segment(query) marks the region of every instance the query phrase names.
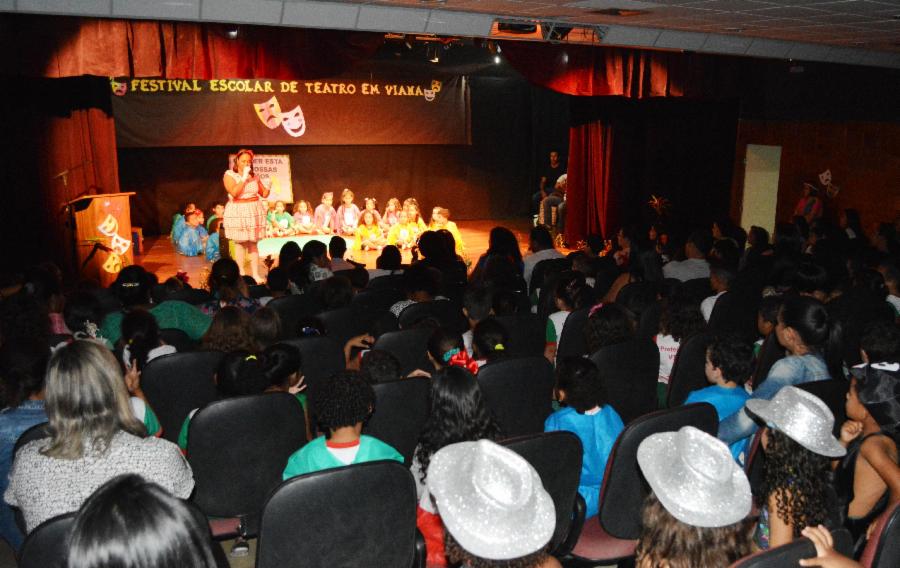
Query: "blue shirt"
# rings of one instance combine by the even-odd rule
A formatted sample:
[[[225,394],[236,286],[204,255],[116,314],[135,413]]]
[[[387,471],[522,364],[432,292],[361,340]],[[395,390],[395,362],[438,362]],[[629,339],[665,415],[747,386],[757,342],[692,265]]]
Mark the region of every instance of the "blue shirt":
[[[22,433],[34,425],[47,421],[43,400],[27,400],[15,408],[6,408],[0,411],[0,495],[4,494],[9,484],[9,475],[14,457],[13,450],[16,442]],[[0,506],[0,537],[5,538],[16,550],[20,547],[24,537],[16,526],[11,508],[4,501]]]
[[[705,402],[711,404],[716,410],[720,422],[728,418],[743,408],[746,401],[750,398],[750,394],[740,386],[729,388],[718,385],[713,385],[702,389],[691,391],[684,404],[698,403]],[[737,460],[744,449],[745,444],[742,439],[731,446],[732,455]]]
[[[781,388],[808,382],[827,380],[831,378],[825,362],[818,354],[808,354],[801,356],[794,355],[785,357],[777,361],[772,367],[764,382],[753,392],[750,398],[769,400],[773,398]],[[718,437],[727,444],[731,445],[755,434],[757,427],[752,418],[745,412],[736,412],[720,424]]]
[[[578,491],[586,501],[586,519],[598,515],[600,491],[609,455],[618,436],[624,428],[623,422],[611,405],[607,405],[594,414],[579,413],[569,406],[551,414],[545,421],[545,431],[569,431],[578,436],[582,443],[584,453]]]

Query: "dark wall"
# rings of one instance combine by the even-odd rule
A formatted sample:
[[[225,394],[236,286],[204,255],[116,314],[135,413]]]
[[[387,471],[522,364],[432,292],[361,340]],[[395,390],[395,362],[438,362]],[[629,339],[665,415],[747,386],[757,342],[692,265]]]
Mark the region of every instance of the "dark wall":
[[[516,77],[470,77],[471,120],[472,144],[468,146],[412,146],[399,144],[388,146],[330,146],[256,147],[257,153],[286,154],[290,156],[295,199],[306,199],[317,205],[323,192],[352,188],[360,205],[363,197],[376,197],[381,208],[389,197],[417,197],[425,212],[435,205],[447,206],[455,219],[507,218],[527,214],[538,166],[546,162],[549,149],[567,140],[568,120],[568,101],[566,97],[537,89]],[[137,192],[132,201],[133,223],[143,227],[146,235],[169,231],[171,215],[189,201],[208,210],[211,205],[226,198],[221,179],[227,164],[227,156],[237,148],[211,148],[119,149],[121,190]]]

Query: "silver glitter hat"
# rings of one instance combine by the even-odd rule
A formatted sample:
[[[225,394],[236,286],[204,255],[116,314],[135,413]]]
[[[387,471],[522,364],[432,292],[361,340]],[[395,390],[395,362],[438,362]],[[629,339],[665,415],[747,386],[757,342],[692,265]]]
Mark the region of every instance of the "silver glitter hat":
[[[727,446],[716,438],[692,426],[684,426],[677,432],[665,432],[650,435],[640,444],[637,454],[637,461],[652,490],[665,509],[677,519],[689,525],[699,527],[719,527],[731,525],[745,518],[751,510],[751,491],[746,475],[733,459]]]
[[[832,434],[834,423],[834,416],[822,400],[810,393],[792,386],[787,386],[778,391],[771,400],[751,399],[746,402],[747,410],[759,417],[772,427],[780,431],[805,448],[819,455],[835,458],[846,455],[846,450]]]
[[[555,529],[556,517],[554,504],[533,467],[523,458],[510,450],[486,439],[475,442],[464,442],[446,446],[433,455],[427,471],[427,486],[437,505],[438,511],[446,528],[466,551],[478,557],[494,560],[514,559],[538,551],[548,543]]]

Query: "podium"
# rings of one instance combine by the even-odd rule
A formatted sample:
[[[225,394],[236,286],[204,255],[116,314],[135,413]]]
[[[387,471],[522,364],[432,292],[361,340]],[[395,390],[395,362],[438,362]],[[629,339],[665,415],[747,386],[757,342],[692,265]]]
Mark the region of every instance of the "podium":
[[[121,269],[133,263],[133,244],[131,238],[130,203],[129,198],[134,192],[121,193],[86,195],[66,203],[74,228],[75,249],[80,278],[96,279],[103,287],[108,287],[116,278]]]

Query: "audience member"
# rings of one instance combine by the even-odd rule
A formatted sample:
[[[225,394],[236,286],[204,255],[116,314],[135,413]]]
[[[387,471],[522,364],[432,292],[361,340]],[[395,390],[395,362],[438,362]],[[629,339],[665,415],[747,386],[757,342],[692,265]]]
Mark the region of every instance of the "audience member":
[[[663,266],[663,275],[667,278],[673,278],[683,281],[709,277],[709,264],[706,258],[710,251],[712,244],[712,238],[706,231],[698,230],[691,234],[685,246],[685,253],[686,259],[682,261],[673,261]]]
[[[547,320],[545,328],[545,345],[544,356],[554,365],[556,361],[557,345],[559,340],[562,335],[563,329],[570,313],[581,308],[588,301],[589,291],[583,274],[575,271],[567,271],[562,273],[556,282],[554,294],[556,311],[550,314]]]
[[[226,306],[217,312],[208,330],[201,339],[201,349],[226,352],[237,350],[256,351],[257,347],[250,332],[250,316],[244,311],[235,306]]]
[[[509,337],[507,330],[497,321],[493,318],[487,318],[476,325],[473,334],[473,355],[479,367],[504,356]]]
[[[250,317],[248,323],[248,330],[253,342],[258,349],[265,349],[273,345],[282,339],[284,333],[280,317],[277,312],[270,308],[266,307],[262,307],[254,312]]]
[[[604,347],[625,342],[634,338],[635,334],[634,322],[630,313],[624,308],[617,304],[601,303],[591,308],[585,330],[585,336],[589,352],[592,354]]]
[[[494,315],[493,300],[493,295],[490,289],[483,286],[470,285],[467,289],[463,297],[463,313],[466,317],[468,323],[469,329],[462,334],[464,345],[467,352],[471,357],[473,354],[473,345],[472,347],[474,329],[477,324],[490,316]]]
[[[564,255],[554,247],[553,239],[549,231],[546,227],[540,226],[532,229],[529,235],[529,248],[530,254],[526,255],[523,260],[524,265],[523,274],[524,279],[530,290],[532,286],[540,285],[538,283],[531,283],[531,278],[535,267],[540,261],[545,260],[559,258],[564,258]]]
[[[207,284],[213,299],[201,307],[204,313],[212,317],[221,309],[228,307],[235,307],[250,314],[261,306],[259,300],[250,298],[247,283],[241,276],[237,263],[232,259],[223,258],[214,263],[210,272]]]
[[[358,266],[344,259],[347,249],[347,244],[345,238],[337,235],[331,238],[328,245],[328,249],[331,260],[331,270],[334,272],[345,270],[351,270]]]
[[[398,359],[390,352],[379,349],[372,349],[365,353],[360,362],[359,367],[360,375],[372,384],[387,382],[402,378],[401,371],[401,365]]]

